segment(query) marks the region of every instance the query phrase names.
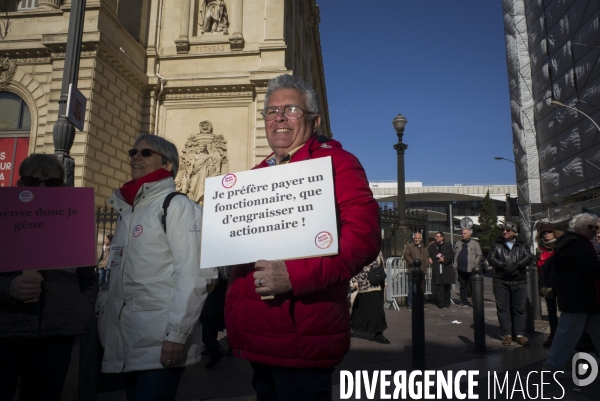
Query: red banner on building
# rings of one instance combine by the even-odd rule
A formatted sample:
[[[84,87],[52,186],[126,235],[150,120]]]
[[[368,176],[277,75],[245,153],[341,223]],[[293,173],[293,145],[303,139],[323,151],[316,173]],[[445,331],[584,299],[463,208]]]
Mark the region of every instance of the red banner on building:
[[[5,187],[16,186],[19,177],[18,170],[23,160],[28,156],[29,138],[21,138],[0,138],[0,187]]]

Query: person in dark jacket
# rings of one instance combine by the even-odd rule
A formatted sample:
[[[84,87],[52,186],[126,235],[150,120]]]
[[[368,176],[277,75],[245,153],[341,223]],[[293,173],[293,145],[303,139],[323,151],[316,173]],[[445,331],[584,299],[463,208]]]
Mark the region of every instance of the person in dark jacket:
[[[20,271],[0,274],[0,383],[0,400],[13,400],[16,391],[19,375],[21,386],[19,400],[46,400],[51,401],[60,399],[70,362],[75,337],[84,333],[89,320],[93,315],[95,275],[93,267],[73,269],[56,269],[42,271],[33,276],[25,275]],[[63,165],[54,155],[32,154],[23,161],[19,169],[19,178],[17,185],[23,187],[51,186],[64,187],[65,171]]]
[[[597,218],[588,214],[581,214],[574,217],[569,224],[569,230],[559,238],[555,247],[555,254],[554,267],[558,277],[554,288],[557,294],[558,307],[561,312],[560,319],[548,357],[543,370],[558,370],[570,365],[571,355],[585,328],[589,334],[598,353],[600,350],[600,262],[590,241],[598,230]]]
[[[511,222],[505,222],[502,231],[502,239],[492,243],[488,257],[489,264],[493,267],[493,285],[499,323],[501,328],[502,344],[507,347],[512,344],[510,307],[514,313],[514,329],[516,337],[515,341],[522,346],[529,346],[528,339],[524,337],[526,317],[527,283],[526,272],[527,266],[532,262],[533,257],[526,244],[517,237],[517,226]]]
[[[429,258],[428,247],[423,244],[423,238],[421,233],[417,232],[413,235],[413,242],[406,245],[403,256],[406,264],[406,270],[408,285],[407,304],[407,308],[411,310],[412,304],[412,271],[414,267],[414,260],[419,259],[421,262],[421,268],[426,274],[428,267],[428,262]]]
[[[445,241],[444,233],[438,232],[435,236],[435,243],[429,246],[429,263],[432,267],[432,284],[434,284],[437,298],[438,308],[450,307],[450,301],[451,295],[450,293],[451,285],[455,283],[455,276],[453,266],[453,259],[454,253],[451,244]]]
[[[536,239],[538,246],[536,250],[536,265],[538,272],[538,285],[539,295],[544,298],[546,303],[550,328],[550,333],[547,340],[542,345],[546,347],[550,347],[558,325],[557,304],[555,291],[551,288],[544,285],[542,274],[542,267],[547,260],[553,255],[557,239],[563,234],[562,231],[558,231],[552,223],[544,223],[539,227]]]
[[[460,286],[461,307],[472,306],[468,301],[472,269],[480,266],[483,257],[481,248],[477,240],[471,238],[472,230],[468,228],[463,228],[461,233],[462,239],[454,244],[454,268],[456,269]]]
[[[231,268],[228,266],[218,267],[218,277],[213,289],[207,296],[206,301],[200,316],[200,320],[202,327],[202,339],[205,349],[201,355],[209,355],[209,361],[205,364],[205,368],[211,369],[218,365],[225,353],[222,346],[218,343],[218,335],[219,331],[225,331],[224,311],[225,299],[229,278]]]

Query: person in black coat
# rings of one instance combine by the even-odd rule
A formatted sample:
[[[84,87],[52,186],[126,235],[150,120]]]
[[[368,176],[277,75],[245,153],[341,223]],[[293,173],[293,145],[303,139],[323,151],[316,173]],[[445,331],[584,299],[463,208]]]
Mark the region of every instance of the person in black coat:
[[[455,283],[455,276],[453,266],[453,261],[454,253],[451,244],[445,241],[444,233],[438,232],[435,236],[435,243],[429,246],[429,263],[432,268],[432,284],[435,285],[435,291],[437,298],[438,308],[450,307],[450,293],[451,285]]]
[[[19,377],[21,385],[19,400],[41,400],[56,401],[60,400],[66,376],[71,360],[71,353],[75,337],[86,332],[87,323],[93,316],[95,297],[95,279],[94,266],[74,269],[55,269],[42,271],[33,276],[23,275],[23,271],[0,273],[0,400],[13,400]],[[65,171],[63,165],[54,155],[40,154],[32,154],[22,162],[20,168],[18,186],[25,187],[52,186],[64,186]]]
[[[570,365],[572,353],[585,328],[589,334],[598,353],[600,350],[600,262],[597,258],[595,250],[590,242],[598,230],[598,225],[596,217],[586,214],[580,214],[572,219],[569,225],[569,230],[559,238],[555,246],[554,267],[557,277],[554,288],[557,296],[558,305],[561,315],[544,370],[558,370]]]
[[[517,235],[518,228],[514,223],[506,221],[502,230],[502,238],[491,244],[487,262],[493,267],[493,288],[496,304],[498,318],[501,330],[502,342],[503,346],[510,346],[514,339],[521,346],[529,347],[528,339],[524,337],[526,318],[527,286],[526,269],[532,263],[533,257],[527,246]],[[512,339],[511,330],[511,317],[510,313],[511,307],[514,314],[514,331],[517,338]]]

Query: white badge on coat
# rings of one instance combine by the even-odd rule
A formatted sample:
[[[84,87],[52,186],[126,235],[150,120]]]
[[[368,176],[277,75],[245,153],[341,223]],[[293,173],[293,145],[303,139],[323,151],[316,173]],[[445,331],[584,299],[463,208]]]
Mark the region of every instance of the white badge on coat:
[[[109,257],[107,263],[107,269],[116,270],[121,269],[124,247],[116,245],[111,245]]]

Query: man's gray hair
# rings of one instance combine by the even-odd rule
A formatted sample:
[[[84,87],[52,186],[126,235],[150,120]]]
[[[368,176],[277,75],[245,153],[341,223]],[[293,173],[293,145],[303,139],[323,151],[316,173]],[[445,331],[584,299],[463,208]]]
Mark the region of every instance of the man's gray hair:
[[[574,232],[578,232],[582,227],[587,226],[591,221],[595,226],[598,219],[594,216],[590,214],[586,213],[576,214],[570,221],[569,224],[569,230]]]
[[[177,147],[172,142],[153,134],[145,133],[138,136],[135,141],[133,146],[136,147],[143,139],[148,144],[149,148],[163,155],[162,161],[166,166],[170,161],[173,165],[172,174],[176,178],[179,167],[179,157]]]
[[[307,108],[311,113],[318,114],[320,113],[320,104],[316,93],[310,85],[300,78],[289,74],[283,74],[272,79],[268,82],[268,86],[264,101],[264,107],[267,107],[269,97],[274,92],[281,89],[296,89],[304,94]]]

